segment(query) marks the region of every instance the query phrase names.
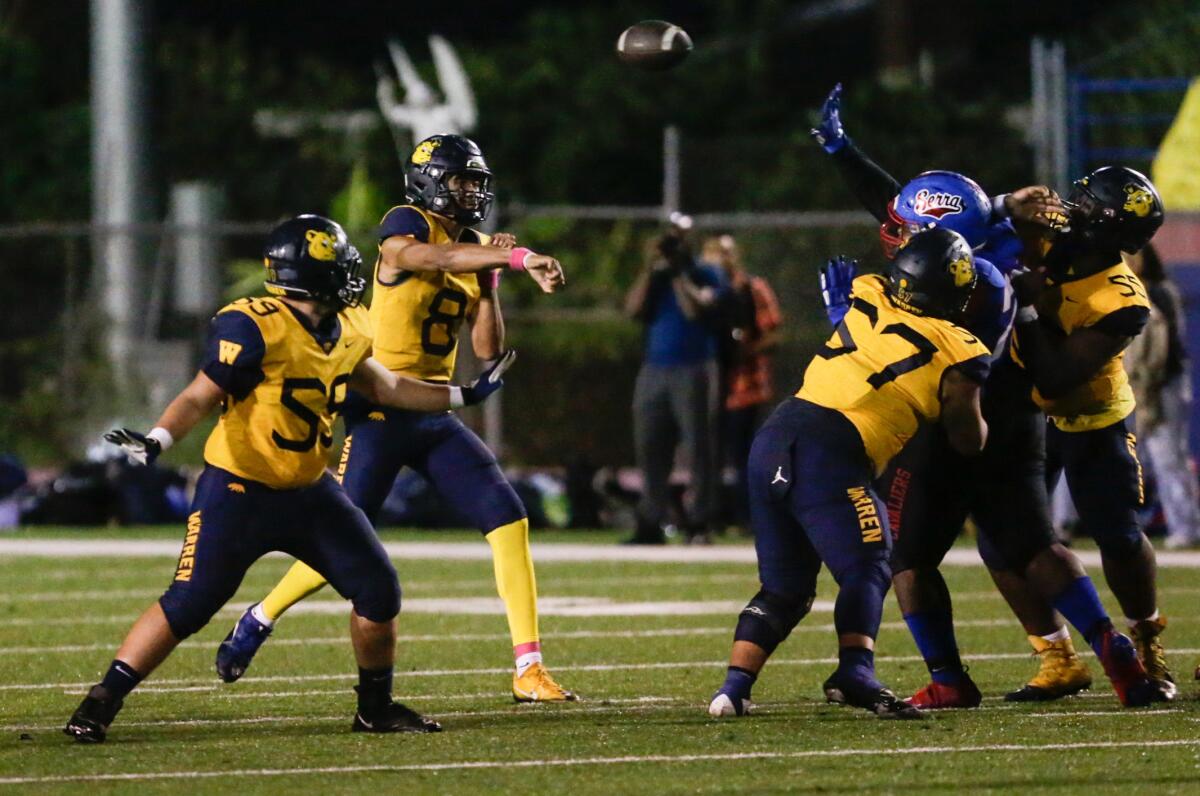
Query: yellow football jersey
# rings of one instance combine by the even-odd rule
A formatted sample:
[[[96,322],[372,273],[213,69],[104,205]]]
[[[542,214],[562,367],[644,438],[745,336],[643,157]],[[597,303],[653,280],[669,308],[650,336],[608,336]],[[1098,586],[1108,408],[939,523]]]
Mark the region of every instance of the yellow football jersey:
[[[1093,327],[1108,330],[1117,335],[1136,336],[1149,314],[1149,301],[1144,287],[1137,276],[1123,262],[1083,278],[1053,284],[1040,297],[1037,308],[1043,322],[1066,334],[1080,328]],[[1058,398],[1046,399],[1034,388],[1032,397],[1058,428],[1064,431],[1084,431],[1106,427],[1128,416],[1135,409],[1135,399],[1122,363],[1124,351],[1107,362],[1087,383]],[[1019,333],[1014,332],[1011,348],[1014,361],[1021,365]]]
[[[946,320],[916,315],[900,309],[885,295],[883,277],[866,274],[853,280],[851,309],[828,342],[809,364],[797,397],[840,412],[856,426],[878,475],[916,432],[921,423],[937,421],[941,414],[940,387],[946,370],[957,366],[982,384],[989,370],[990,352],[972,333]]]
[[[222,309],[213,319],[207,360],[202,370],[229,393],[217,426],[207,440],[204,457],[209,464],[276,489],[289,489],[309,485],[319,479],[326,468],[335,418],[345,399],[351,372],[372,353],[371,329],[367,312],[363,307],[347,308],[337,314],[337,334],[315,335],[285,303],[273,297],[238,300]]]
[[[480,296],[478,277],[475,273],[453,274],[441,271],[405,272],[391,283],[380,280],[377,258],[370,315],[375,333],[375,356],[386,368],[419,379],[441,382],[450,382],[454,371],[459,333],[464,319],[474,316]],[[436,245],[464,242],[487,244],[491,237],[470,229],[463,229],[457,241],[450,238],[445,228],[435,215],[409,204],[390,209],[380,224],[380,241],[395,235],[412,237],[420,242]]]

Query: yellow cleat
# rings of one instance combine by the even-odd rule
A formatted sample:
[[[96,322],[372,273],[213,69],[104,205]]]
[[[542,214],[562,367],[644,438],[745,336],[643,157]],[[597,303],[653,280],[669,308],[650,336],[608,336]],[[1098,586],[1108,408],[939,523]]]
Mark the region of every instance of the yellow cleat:
[[[1036,654],[1041,659],[1038,673],[1021,688],[1004,696],[1006,701],[1026,702],[1031,701],[1050,701],[1075,694],[1090,687],[1092,683],[1092,677],[1086,664],[1077,654],[1069,637],[1061,641],[1050,642],[1038,636],[1028,636]]]
[[[541,663],[534,663],[528,667],[524,673],[519,676],[514,673],[512,688],[514,700],[520,703],[545,702],[565,702],[578,700],[576,695],[557,684],[550,674]]]
[[[1152,679],[1171,686],[1170,691],[1175,692],[1174,679],[1166,663],[1164,650],[1159,638],[1168,623],[1164,616],[1154,620],[1143,620],[1136,623],[1131,629],[1131,636],[1148,676]]]

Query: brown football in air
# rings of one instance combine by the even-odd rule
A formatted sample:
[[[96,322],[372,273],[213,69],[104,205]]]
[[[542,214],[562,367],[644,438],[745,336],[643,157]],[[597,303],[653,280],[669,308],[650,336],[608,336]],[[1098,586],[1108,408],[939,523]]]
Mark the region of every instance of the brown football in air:
[[[643,69],[659,71],[668,69],[682,62],[694,46],[688,34],[677,25],[661,20],[646,20],[637,23],[626,29],[618,39],[616,47],[618,55],[622,61]]]

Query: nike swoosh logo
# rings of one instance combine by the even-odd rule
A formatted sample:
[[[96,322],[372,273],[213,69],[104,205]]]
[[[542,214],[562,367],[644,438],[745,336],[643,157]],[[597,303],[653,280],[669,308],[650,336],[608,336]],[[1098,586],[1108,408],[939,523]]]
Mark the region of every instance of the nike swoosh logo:
[[[367,721],[361,717],[361,714],[357,714],[357,718],[360,723],[368,729],[374,729],[374,725],[370,722]]]

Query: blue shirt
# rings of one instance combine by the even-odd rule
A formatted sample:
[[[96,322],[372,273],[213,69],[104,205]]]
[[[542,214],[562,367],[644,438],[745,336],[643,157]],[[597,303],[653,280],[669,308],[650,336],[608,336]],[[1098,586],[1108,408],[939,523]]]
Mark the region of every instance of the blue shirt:
[[[658,285],[650,299],[645,348],[645,362],[652,365],[665,366],[693,365],[716,359],[717,353],[717,330],[697,319],[688,319],[680,307],[670,281],[665,280]],[[704,263],[699,263],[691,273],[691,280],[698,285],[723,291],[727,288],[721,268]]]

